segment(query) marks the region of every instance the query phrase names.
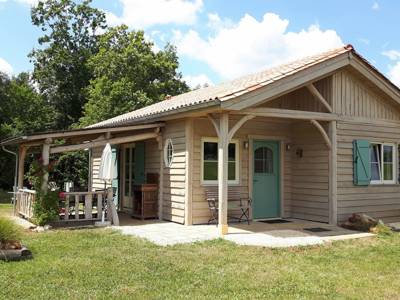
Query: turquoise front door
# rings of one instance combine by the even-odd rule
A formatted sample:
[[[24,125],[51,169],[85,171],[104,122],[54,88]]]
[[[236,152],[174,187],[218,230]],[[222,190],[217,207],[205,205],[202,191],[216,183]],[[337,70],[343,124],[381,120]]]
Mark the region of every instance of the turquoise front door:
[[[253,143],[253,219],[277,218],[281,216],[280,209],[280,146],[278,141],[269,141],[255,140]]]

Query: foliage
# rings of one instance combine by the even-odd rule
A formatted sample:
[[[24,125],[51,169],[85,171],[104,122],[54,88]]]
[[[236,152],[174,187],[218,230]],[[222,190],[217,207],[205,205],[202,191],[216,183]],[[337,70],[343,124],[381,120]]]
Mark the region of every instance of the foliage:
[[[56,128],[61,129],[67,128],[81,117],[82,108],[86,101],[84,91],[91,78],[91,73],[87,66],[87,61],[98,50],[98,32],[106,27],[105,14],[101,11],[90,6],[91,0],[86,0],[78,2],[71,0],[48,0],[39,2],[37,6],[32,8],[31,15],[32,23],[42,30],[43,34],[38,40],[40,47],[32,51],[29,55],[34,64],[33,76],[37,83],[41,93],[55,109],[56,119]]]
[[[54,162],[50,163],[48,166],[44,166],[41,160],[36,160],[31,163],[30,168],[28,174],[28,178],[31,183],[33,188],[36,192],[35,202],[33,208],[33,219],[35,224],[42,226],[48,223],[57,219],[59,212],[59,204],[58,191],[47,190],[45,193],[42,189],[43,181],[43,176],[47,173],[51,172],[55,166]]]
[[[394,234],[394,233],[390,227],[386,225],[381,221],[379,221],[377,225],[369,230],[371,231],[371,232],[379,235],[380,236],[390,236]]]
[[[143,31],[129,31],[125,25],[119,27],[111,28],[101,36],[98,53],[89,59],[88,64],[93,73],[94,77],[87,88],[88,102],[85,106],[84,115],[80,121],[83,127],[154,103],[165,99],[166,95],[175,95],[188,91],[188,86],[182,81],[181,74],[177,71],[179,64],[174,46],[168,45],[161,51],[154,51],[154,44],[146,40]]]
[[[0,244],[5,242],[8,241],[13,241],[20,240],[21,236],[21,232],[20,227],[15,224],[11,219],[7,218],[0,217]]]
[[[48,104],[36,91],[31,81],[29,74],[23,73],[11,78],[4,74],[0,73],[0,97],[1,101],[0,110],[0,140],[16,135],[25,134],[37,131],[43,131],[52,127],[53,123],[53,115],[51,107]],[[15,158],[8,153],[0,150],[0,187],[11,190],[13,185],[13,177],[11,174],[15,167]]]
[[[88,151],[79,151],[75,152],[69,152],[59,155],[57,159],[58,162],[55,166],[53,171],[50,175],[50,181],[55,181],[58,187],[63,188],[64,182],[73,182],[75,187],[87,188],[88,182],[87,178],[88,178],[89,167],[88,162],[89,162],[88,155]]]

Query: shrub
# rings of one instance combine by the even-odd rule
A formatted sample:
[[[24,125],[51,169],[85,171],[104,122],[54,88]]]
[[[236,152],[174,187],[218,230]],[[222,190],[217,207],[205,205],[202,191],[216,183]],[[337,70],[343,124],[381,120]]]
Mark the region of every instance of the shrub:
[[[21,230],[19,226],[15,224],[12,220],[5,218],[0,218],[0,244],[5,242],[8,241],[12,241],[19,240],[21,237]]]
[[[45,167],[40,159],[39,161],[35,161],[31,163],[30,169],[28,173],[28,178],[36,192],[35,201],[33,205],[33,222],[37,225],[42,226],[47,224],[52,221],[57,220],[59,211],[58,203],[59,201],[58,196],[58,192],[49,190],[45,192],[42,191],[43,175],[50,172],[54,166],[54,162]]]
[[[393,232],[391,228],[383,223],[382,221],[379,221],[377,225],[369,230],[372,231],[370,232],[377,234],[381,236],[389,236],[393,235]]]

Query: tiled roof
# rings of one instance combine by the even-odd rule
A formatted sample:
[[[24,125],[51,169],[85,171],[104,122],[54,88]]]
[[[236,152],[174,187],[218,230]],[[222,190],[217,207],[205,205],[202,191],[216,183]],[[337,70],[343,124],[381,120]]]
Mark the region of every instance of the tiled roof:
[[[234,80],[222,83],[217,85],[199,89],[175,96],[168,100],[162,101],[146,107],[112,118],[90,126],[88,127],[120,126],[151,117],[155,117],[159,114],[169,112],[183,108],[204,104],[222,101],[223,102],[267,85],[278,80],[335,57],[345,53],[353,51],[353,47],[350,45],[327,51],[316,55],[310,56],[285,64],[281,65],[256,73],[244,76]]]

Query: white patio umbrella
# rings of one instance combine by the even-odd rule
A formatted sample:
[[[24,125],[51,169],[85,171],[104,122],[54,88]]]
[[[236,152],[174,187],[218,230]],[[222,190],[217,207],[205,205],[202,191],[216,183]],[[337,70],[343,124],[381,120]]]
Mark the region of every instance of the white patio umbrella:
[[[107,143],[103,150],[102,154],[101,159],[98,177],[99,179],[104,180],[104,185],[106,190],[106,183],[112,181],[114,177],[114,166],[112,156],[112,151],[111,147],[109,143]],[[105,215],[104,206],[103,204],[102,219],[102,223],[104,223]]]
[[[104,180],[105,183],[112,180],[114,177],[114,166],[112,156],[112,151],[111,147],[109,143],[107,143],[102,153],[100,166],[98,176],[99,179]]]

